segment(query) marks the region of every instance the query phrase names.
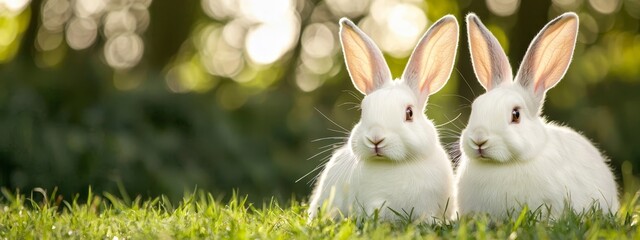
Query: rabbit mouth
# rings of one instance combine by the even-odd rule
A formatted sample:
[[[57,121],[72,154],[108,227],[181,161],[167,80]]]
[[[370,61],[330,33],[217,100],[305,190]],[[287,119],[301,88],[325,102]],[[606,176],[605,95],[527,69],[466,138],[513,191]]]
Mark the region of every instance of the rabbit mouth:
[[[372,147],[373,152],[372,150],[372,156],[373,154],[372,158],[373,157],[381,158],[386,156],[383,153],[381,148],[377,146],[376,145],[373,149]]]
[[[370,148],[369,155],[369,157],[367,158],[374,160],[389,160],[390,158],[390,156],[383,151],[383,148],[379,147],[372,147],[374,148]]]
[[[472,157],[479,160],[487,161],[491,161],[492,159],[487,150],[489,149],[485,148],[473,148],[472,154],[470,154],[471,156]]]
[[[381,157],[382,155],[382,154],[381,151],[382,153],[381,147],[380,147],[377,145],[375,145],[374,150],[375,155]]]
[[[476,154],[478,158],[487,158],[486,153],[487,155],[486,151],[486,147],[485,149],[479,148],[477,149],[476,150]]]

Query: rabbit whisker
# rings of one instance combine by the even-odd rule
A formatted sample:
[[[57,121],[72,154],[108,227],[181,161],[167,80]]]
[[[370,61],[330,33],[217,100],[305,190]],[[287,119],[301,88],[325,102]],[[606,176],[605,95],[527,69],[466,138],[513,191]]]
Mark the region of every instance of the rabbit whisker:
[[[344,90],[342,91],[347,93],[360,102],[361,102],[363,98],[361,98],[363,97],[355,93],[351,90]]]
[[[335,129],[329,128],[326,129],[333,132],[344,134],[347,135],[349,135],[349,132],[347,132]]]
[[[473,90],[473,89],[470,85],[467,80],[464,76],[459,70],[458,68],[454,68],[459,74],[463,81],[467,86],[468,88],[471,92],[475,99],[477,96]]]
[[[324,169],[325,167],[328,163],[331,157],[331,155],[327,155],[329,156],[325,156],[321,161],[322,162],[317,169],[312,170],[312,172],[314,172],[320,169]],[[312,177],[307,183],[307,184],[312,185],[315,183],[322,173],[322,171],[320,171]],[[311,173],[311,172],[307,174],[307,175]]]
[[[341,107],[347,105],[353,105],[360,106],[360,104],[355,102],[345,102],[343,103],[338,105],[338,107]]]
[[[334,148],[329,148],[324,150],[323,150],[318,153],[317,153],[310,157],[306,159],[307,161],[312,159],[324,153],[334,150]]]
[[[348,133],[348,130],[338,124],[334,121],[329,118],[319,110],[317,108],[313,108],[325,118],[333,124],[341,129],[345,132]]]
[[[332,149],[336,149],[342,146],[338,144],[329,144],[324,146],[318,147],[318,150],[330,148]]]
[[[456,117],[450,120],[449,121],[439,125],[436,125],[436,128],[446,125],[453,122],[454,121],[458,119],[461,115],[461,113],[459,113]],[[446,116],[445,114],[445,118],[449,119]]]
[[[301,180],[308,176],[312,173],[318,171],[320,169],[325,168],[323,167],[327,164],[326,163],[324,164],[320,164],[312,170],[307,173],[295,181],[295,183],[297,183]]]
[[[328,140],[344,140],[349,138],[347,137],[323,137],[325,138],[320,138],[312,140],[311,142],[316,142]]]
[[[460,107],[459,107],[453,110],[457,112],[458,111],[462,110],[466,108],[471,108],[471,105],[469,104],[461,104]]]
[[[453,97],[457,97],[466,101],[470,104],[473,102],[469,99],[461,95],[457,94],[443,94],[440,96]]]
[[[428,105],[427,103],[427,112],[430,107],[435,107],[439,109],[442,109],[443,107],[437,104],[433,103],[429,103]]]

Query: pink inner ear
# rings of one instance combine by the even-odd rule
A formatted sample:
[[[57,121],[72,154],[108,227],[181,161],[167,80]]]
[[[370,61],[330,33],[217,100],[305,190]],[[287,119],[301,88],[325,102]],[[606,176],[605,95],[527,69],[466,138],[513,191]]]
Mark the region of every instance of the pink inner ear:
[[[424,81],[423,83],[422,81],[422,86],[420,86],[420,94],[425,94],[425,92],[428,96],[430,90],[429,88],[429,84],[426,83],[429,81]]]
[[[545,86],[545,79],[549,77],[547,73],[545,73],[539,76],[539,81],[536,81],[533,90],[535,94],[545,93],[543,92],[545,91],[547,86]]]
[[[540,81],[536,82],[536,83],[534,87],[534,93],[538,94],[539,93],[544,91],[544,86],[542,86],[544,82],[545,81]]]

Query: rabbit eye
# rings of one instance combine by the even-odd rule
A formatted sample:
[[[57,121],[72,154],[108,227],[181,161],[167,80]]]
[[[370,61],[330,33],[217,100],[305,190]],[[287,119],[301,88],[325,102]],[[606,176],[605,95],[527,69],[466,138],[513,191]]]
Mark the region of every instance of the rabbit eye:
[[[519,107],[518,109],[517,107],[512,110],[512,118],[511,123],[519,123],[520,121],[520,116]]]
[[[411,107],[410,106],[406,108],[405,115],[405,121],[412,121],[413,119],[413,112]]]

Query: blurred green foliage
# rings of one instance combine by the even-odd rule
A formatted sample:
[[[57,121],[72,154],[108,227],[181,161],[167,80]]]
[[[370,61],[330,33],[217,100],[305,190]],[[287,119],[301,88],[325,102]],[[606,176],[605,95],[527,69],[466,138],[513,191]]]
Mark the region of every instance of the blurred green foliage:
[[[84,194],[90,184],[94,190],[115,192],[122,186],[131,195],[156,196],[163,193],[176,200],[195,187],[228,197],[232,189],[239,189],[255,202],[272,196],[284,200],[292,195],[306,196],[312,187],[309,183],[316,173],[295,182],[317,166],[330,152],[321,153],[327,145],[340,144],[342,140],[324,137],[345,137],[324,115],[347,129],[357,122],[360,113],[352,107],[358,103],[360,95],[353,87],[344,68],[337,38],[337,20],[345,15],[360,23],[384,51],[394,76],[400,76],[408,57],[405,45],[412,48],[416,38],[434,21],[448,13],[454,14],[461,23],[461,33],[467,33],[462,20],[466,12],[476,12],[499,39],[514,66],[519,64],[531,40],[547,21],[565,11],[576,11],[581,17],[580,34],[573,62],[564,80],[548,93],[545,113],[549,120],[565,123],[589,137],[612,159],[611,165],[629,192],[639,187],[632,175],[640,170],[640,110],[640,20],[640,0],[470,1],[367,1],[301,0],[267,2],[280,17],[267,14],[262,1],[203,0],[199,1],[163,1],[137,0],[124,5],[109,0],[89,2],[105,4],[74,6],[86,1],[47,0],[36,1],[17,9],[0,7],[0,186],[25,189],[58,187],[63,195]],[[470,65],[466,36],[462,34],[456,68],[447,86],[430,99],[426,114],[441,126],[443,140],[447,145],[456,141],[456,134],[466,123],[471,100],[484,91],[476,81]],[[390,32],[389,22],[403,24],[400,32]],[[410,24],[425,21],[424,27]],[[391,18],[404,11],[399,20]]]

